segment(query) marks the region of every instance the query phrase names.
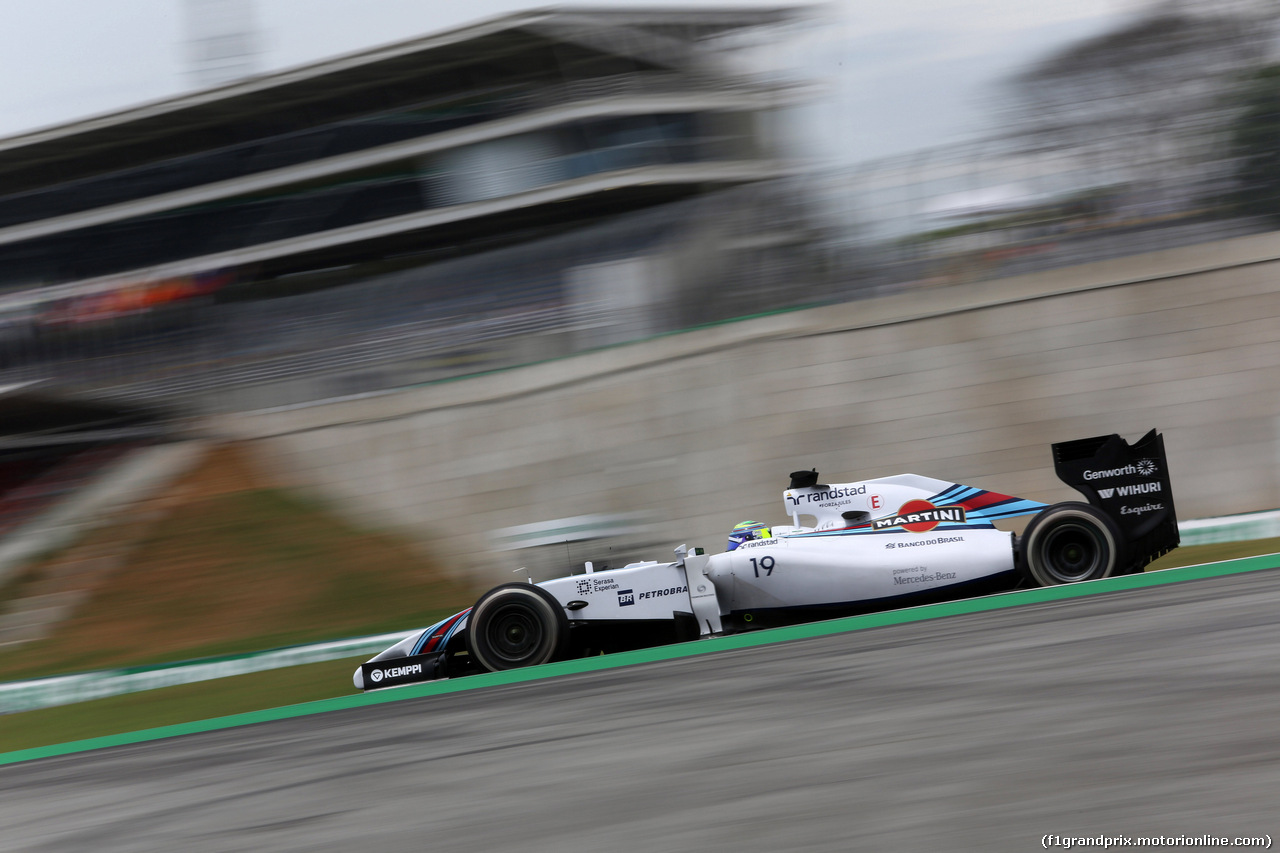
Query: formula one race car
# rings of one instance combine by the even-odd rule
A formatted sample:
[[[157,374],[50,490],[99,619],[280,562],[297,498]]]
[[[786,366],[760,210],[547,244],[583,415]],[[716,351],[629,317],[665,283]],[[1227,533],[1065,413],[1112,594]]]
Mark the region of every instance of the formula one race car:
[[[1179,545],[1179,535],[1162,438],[1154,429],[1132,446],[1115,434],[1052,445],[1056,474],[1089,500],[1051,505],[910,474],[850,483],[819,484],[817,471],[794,472],[782,499],[792,524],[775,526],[747,522],[735,528],[725,553],[710,555],[681,545],[672,562],[644,562],[596,572],[588,562],[584,573],[537,583],[506,583],[487,592],[472,607],[408,637],[365,663],[353,674],[356,688],[371,689],[682,641],[758,628],[869,612],[1022,587],[1072,583],[1141,571],[1149,562]],[[994,521],[1033,514],[1021,537],[996,528]]]

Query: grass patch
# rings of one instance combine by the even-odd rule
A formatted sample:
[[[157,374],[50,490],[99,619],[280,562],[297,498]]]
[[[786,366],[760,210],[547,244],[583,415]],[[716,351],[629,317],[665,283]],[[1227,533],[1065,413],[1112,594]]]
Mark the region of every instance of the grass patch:
[[[177,485],[161,519],[146,525],[123,519],[114,527],[122,541],[109,544],[110,530],[96,531],[90,542],[99,551],[115,546],[122,555],[114,569],[94,581],[90,598],[48,638],[0,651],[0,680],[174,661],[423,627],[473,603],[478,591],[452,579],[401,537],[351,525],[319,503],[280,488],[225,483],[230,461],[215,452],[205,466]],[[25,574],[22,585],[30,588],[58,575],[61,555]]]
[[[242,675],[0,716],[0,752],[5,752],[224,716],[356,693],[351,681],[353,670],[369,656],[364,656]]]
[[[1156,571],[1166,569],[1276,553],[1280,553],[1280,538],[1264,539],[1180,547],[1150,564],[1145,571]]]

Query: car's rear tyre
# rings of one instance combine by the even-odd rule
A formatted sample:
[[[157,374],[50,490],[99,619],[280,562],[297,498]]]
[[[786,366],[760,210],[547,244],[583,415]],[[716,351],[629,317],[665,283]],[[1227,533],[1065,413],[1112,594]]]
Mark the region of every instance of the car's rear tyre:
[[[523,583],[512,583],[497,587],[484,594],[476,603],[468,617],[467,646],[474,660],[489,671],[507,670],[546,663],[564,657],[568,643],[568,623],[562,607],[551,594],[539,587]]]
[[[1120,564],[1123,547],[1123,537],[1115,522],[1105,513],[1092,505],[1074,502],[1052,505],[1037,515],[1027,527],[1021,539],[1022,569],[1032,583],[1039,586],[1050,586],[1108,577],[1116,572]]]

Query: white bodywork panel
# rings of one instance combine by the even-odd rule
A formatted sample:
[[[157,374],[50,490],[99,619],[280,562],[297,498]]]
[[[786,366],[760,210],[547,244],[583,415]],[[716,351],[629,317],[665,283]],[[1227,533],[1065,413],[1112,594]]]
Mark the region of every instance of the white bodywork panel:
[[[568,611],[570,620],[671,619],[676,612],[694,613],[704,634],[720,631],[719,616],[742,611],[871,602],[942,589],[1014,570],[1013,536],[958,506],[931,503],[939,497],[979,491],[934,478],[906,474],[881,479],[789,489],[783,493],[783,503],[792,520],[815,519],[815,526],[779,525],[772,528],[774,538],[747,542],[734,551],[708,556],[689,556],[672,563],[647,563],[539,583],[564,604],[577,600],[588,604]],[[844,517],[846,513],[866,513],[857,519]]]
[[[722,614],[736,611],[870,601],[922,592],[980,579],[1015,568],[1011,534],[992,528],[949,530],[942,528],[924,533],[895,532],[817,537],[785,537],[748,542],[734,551],[711,556],[706,574],[715,584]]]
[[[585,607],[567,610],[569,620],[643,620],[672,619],[675,612],[692,612],[684,568],[674,563],[637,563],[618,569],[601,571],[541,582],[537,585],[547,590],[563,604],[578,601],[587,602]]]
[[[682,563],[643,563],[619,569],[540,582],[563,604],[584,600],[588,604],[566,611],[570,620],[629,620],[671,619],[677,611],[695,614],[703,634],[721,631],[719,616],[741,611],[867,602],[934,590],[981,579],[1014,569],[1012,534],[992,527],[953,529],[943,527],[926,532],[891,531],[820,536],[803,535],[800,529],[791,535],[749,542],[732,552],[685,557]]]
[[[794,518],[797,514],[811,516],[816,519],[814,530],[842,528],[848,525],[842,514],[849,511],[865,512],[873,519],[893,514],[904,504],[912,500],[925,500],[950,488],[955,484],[944,481],[912,474],[905,474],[873,480],[823,485],[800,489],[789,489],[784,492],[783,503],[788,516]]]
[[[703,574],[711,558],[704,554],[687,554],[684,547],[676,550],[682,559],[669,563],[643,563],[612,570],[590,573],[538,583],[564,605],[582,601],[587,605],[565,609],[570,621],[627,620],[670,620],[679,612],[694,614],[703,635],[722,631],[720,604],[715,584]]]

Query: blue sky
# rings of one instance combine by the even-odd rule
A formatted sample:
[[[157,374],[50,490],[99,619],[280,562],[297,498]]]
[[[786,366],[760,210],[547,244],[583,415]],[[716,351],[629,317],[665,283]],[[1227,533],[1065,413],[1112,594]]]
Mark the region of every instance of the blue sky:
[[[825,6],[826,24],[778,51],[782,63],[797,57],[829,93],[817,134],[840,161],[855,162],[979,135],[989,130],[997,81],[1014,69],[1065,43],[1100,32],[1141,5],[1139,0],[838,0]],[[186,64],[183,0],[0,0],[4,24],[0,33],[0,138],[179,94],[192,88]],[[548,4],[491,0],[253,0],[261,45],[260,70],[271,71],[426,33],[509,11]],[[672,0],[633,0],[626,5],[674,5]],[[685,0],[692,5],[725,5],[709,0]],[[733,5],[775,5],[743,2]]]

